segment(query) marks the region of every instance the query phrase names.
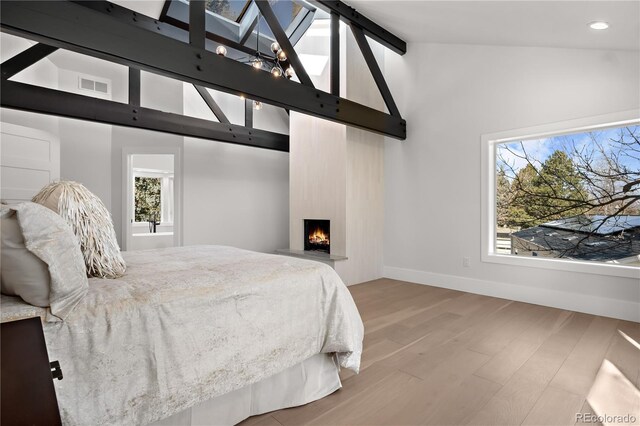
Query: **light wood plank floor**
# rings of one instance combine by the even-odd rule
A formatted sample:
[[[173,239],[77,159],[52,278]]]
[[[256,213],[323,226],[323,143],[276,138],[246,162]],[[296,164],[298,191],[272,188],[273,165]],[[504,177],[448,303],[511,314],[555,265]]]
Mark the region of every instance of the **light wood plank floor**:
[[[576,412],[592,413],[585,399],[603,359],[610,359],[638,388],[640,380],[640,354],[617,330],[640,342],[640,324],[439,288],[385,279],[349,287],[365,324],[364,351],[360,375],[341,371],[343,388],[330,396],[304,406],[278,411],[247,419],[242,426],[269,425],[453,425],[572,425],[576,424]]]

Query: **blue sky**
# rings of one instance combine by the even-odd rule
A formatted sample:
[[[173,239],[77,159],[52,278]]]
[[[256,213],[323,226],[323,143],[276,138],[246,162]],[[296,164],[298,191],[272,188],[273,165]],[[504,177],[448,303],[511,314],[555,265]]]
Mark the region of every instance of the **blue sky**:
[[[524,156],[523,147],[530,159],[535,159],[534,164],[536,167],[543,163],[551,154],[557,150],[562,150],[568,153],[571,153],[571,146],[574,146],[580,150],[583,149],[587,152],[592,152],[595,146],[592,141],[592,135],[599,140],[605,151],[609,152],[617,146],[609,140],[619,138],[620,128],[611,128],[588,133],[579,133],[540,139],[519,141],[497,145],[497,154],[502,156],[506,163],[510,165],[516,173],[527,164],[526,160],[519,156]],[[640,171],[640,160],[636,160],[628,158],[624,158],[621,162],[632,170]],[[601,154],[594,152],[594,159],[601,158]],[[636,130],[635,134],[640,133],[638,126],[630,127]],[[500,167],[501,161],[497,158],[496,168]]]

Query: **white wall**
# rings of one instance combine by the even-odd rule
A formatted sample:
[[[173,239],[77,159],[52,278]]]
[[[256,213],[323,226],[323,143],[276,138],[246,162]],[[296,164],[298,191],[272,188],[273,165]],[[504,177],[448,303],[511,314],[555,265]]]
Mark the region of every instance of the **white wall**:
[[[275,249],[288,247],[289,197],[289,154],[285,153],[186,137],[184,143],[184,244],[219,244],[272,253]],[[231,122],[238,124],[244,124],[244,101],[237,97],[214,91],[210,91]],[[198,93],[189,85],[184,83],[184,114],[197,117],[215,120]],[[261,110],[254,112],[254,123],[260,119],[262,128],[288,134],[288,128],[283,121],[283,109],[265,107]]]
[[[101,199],[107,208],[111,211],[112,198],[110,182],[111,178],[111,148],[112,126],[104,124],[64,118],[59,118],[59,135],[61,143],[61,179],[80,182]]]
[[[288,246],[288,223],[289,219],[288,204],[288,154],[284,153],[190,138],[185,138],[184,151],[184,245],[201,244],[229,245],[258,251],[269,252]]]
[[[80,182],[101,199],[107,208],[111,210],[111,148],[112,126],[93,122],[63,118],[59,118],[59,135],[61,143],[61,179]],[[78,72],[58,67],[58,86],[59,90],[87,95],[78,89]],[[79,55],[75,57],[83,61],[83,73],[101,77],[105,75],[95,75],[99,69],[92,59]],[[121,92],[125,81],[112,81],[112,91]],[[111,97],[103,96],[108,99]]]
[[[480,259],[480,138],[482,134],[640,108],[640,60],[637,52],[459,45],[411,44],[405,57],[386,55],[387,79],[408,124],[408,136],[406,142],[389,139],[385,142],[385,237],[384,254],[385,276],[599,314],[640,320],[640,281],[633,279],[482,263]],[[462,256],[471,257],[471,268],[462,268]]]

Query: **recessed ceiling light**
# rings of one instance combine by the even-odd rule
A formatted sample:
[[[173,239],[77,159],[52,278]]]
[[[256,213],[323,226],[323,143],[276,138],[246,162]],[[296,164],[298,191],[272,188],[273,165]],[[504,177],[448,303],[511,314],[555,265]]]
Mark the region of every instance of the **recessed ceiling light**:
[[[593,21],[595,22],[591,22],[588,24],[591,29],[598,30],[605,30],[609,28],[609,24],[607,22],[601,21]]]

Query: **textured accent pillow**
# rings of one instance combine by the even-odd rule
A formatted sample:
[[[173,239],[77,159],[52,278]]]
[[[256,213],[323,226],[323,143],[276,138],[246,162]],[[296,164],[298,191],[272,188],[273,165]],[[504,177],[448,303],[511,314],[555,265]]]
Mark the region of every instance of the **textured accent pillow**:
[[[40,307],[49,307],[50,277],[47,264],[26,248],[23,235],[18,223],[16,212],[8,207],[2,206],[0,217],[0,287],[2,294],[20,297],[29,304]]]
[[[2,217],[10,218],[14,212],[17,219],[18,229],[21,233],[26,249],[47,265],[48,278],[36,277],[34,279],[48,280],[48,290],[43,290],[42,285],[38,286],[38,307],[43,305],[44,294],[48,293],[48,301],[45,306],[49,306],[51,314],[60,319],[64,319],[82,299],[88,290],[88,283],[84,261],[77,239],[65,221],[58,215],[43,206],[29,202],[8,206],[2,206]],[[5,291],[5,269],[17,268],[21,266],[30,267],[29,262],[15,263],[11,257],[5,259],[3,251],[1,268],[2,284],[2,290]],[[12,289],[26,301],[32,303],[25,296],[33,300],[33,289],[28,290],[20,289],[20,282],[12,282]],[[12,229],[9,223],[9,238],[18,241],[20,237],[16,236],[16,228]],[[3,228],[2,237],[4,241],[5,236]]]
[[[58,181],[45,186],[33,199],[34,202],[44,205],[59,214],[71,227],[80,242],[80,247],[85,261],[88,277],[117,278],[123,275],[126,269],[126,265],[119,248],[110,214],[100,199],[85,187],[77,182],[69,181]]]

